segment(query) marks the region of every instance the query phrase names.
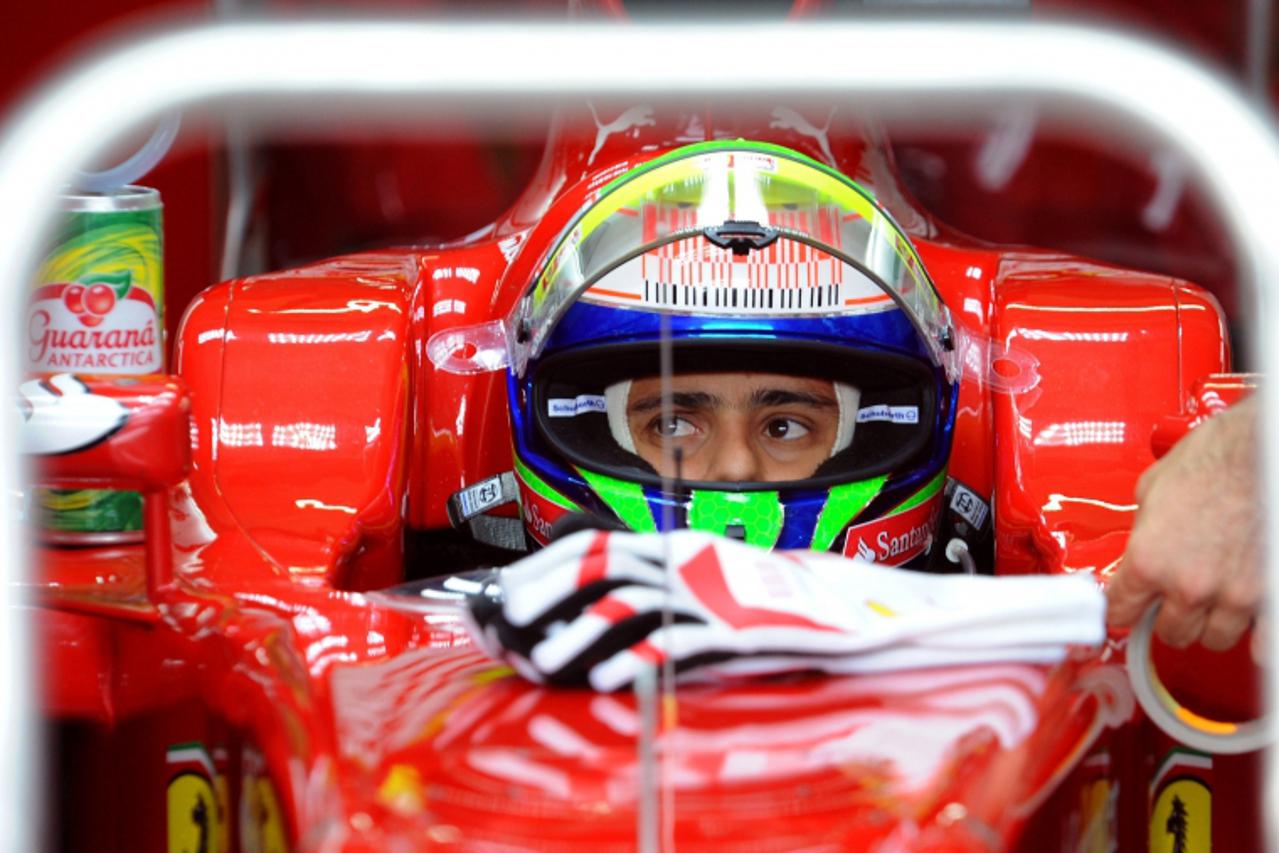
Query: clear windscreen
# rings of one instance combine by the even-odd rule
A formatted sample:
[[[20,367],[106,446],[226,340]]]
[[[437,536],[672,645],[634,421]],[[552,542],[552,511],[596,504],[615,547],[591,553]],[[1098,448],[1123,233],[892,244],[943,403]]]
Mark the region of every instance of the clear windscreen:
[[[526,297],[518,303],[510,327],[519,331],[513,354],[517,370],[540,353],[561,314],[576,298],[647,310],[685,310],[695,306],[702,314],[788,316],[823,316],[870,313],[900,308],[908,315],[937,363],[952,371],[949,349],[953,341],[950,318],[907,237],[864,190],[813,162],[770,145],[708,143],[656,161],[601,189],[598,199],[567,229]]]
[[[1140,102],[1143,128],[1170,110],[1127,84],[1159,75],[1105,73],[1116,39],[1087,33],[915,28],[838,21],[766,31],[726,26],[722,12],[700,32],[600,26],[573,40],[514,19],[478,34],[440,22],[305,22],[296,33],[248,21],[209,34],[206,51],[272,38],[274,79],[249,87],[241,63],[194,63],[159,91],[227,120],[186,143],[228,171],[222,295],[234,292],[234,314],[198,291],[202,275],[169,276],[170,321],[190,302],[182,369],[191,387],[194,467],[165,526],[178,584],[153,584],[146,609],[110,597],[142,562],[137,548],[35,547],[40,608],[13,607],[7,646],[21,663],[26,617],[48,624],[126,618],[171,634],[176,664],[192,630],[239,656],[236,701],[205,690],[207,744],[156,742],[135,774],[201,784],[194,806],[169,815],[205,840],[219,837],[217,792],[238,790],[242,837],[371,839],[371,845],[675,849],[709,845],[780,849],[937,843],[999,845],[1019,831],[1097,840],[1115,828],[1120,780],[1141,798],[1153,762],[1132,768],[1115,747],[1139,721],[1109,644],[1096,667],[1076,654],[1055,674],[1038,664],[1010,663],[767,680],[767,656],[718,670],[725,682],[676,689],[676,665],[694,657],[689,642],[639,672],[632,689],[600,694],[531,683],[477,649],[461,615],[471,601],[498,605],[496,571],[452,571],[458,532],[440,529],[440,489],[473,485],[511,463],[498,375],[542,356],[569,306],[583,302],[657,312],[667,325],[645,368],[549,373],[534,409],[564,448],[595,464],[585,433],[628,441],[651,469],[629,475],[630,495],[728,483],[699,512],[764,505],[762,484],[809,481],[860,440],[883,454],[838,470],[865,477],[931,423],[924,401],[851,374],[841,389],[827,363],[787,364],[765,348],[688,368],[675,316],[864,318],[901,311],[948,377],[967,381],[955,453],[977,477],[942,505],[991,492],[1018,514],[1008,573],[1066,557],[1102,567],[1133,514],[1126,464],[1149,458],[1147,387],[1178,407],[1190,368],[1227,357],[1212,307],[1177,302],[1174,344],[1156,348],[1145,317],[1173,317],[1163,295],[1146,300],[1137,278],[1060,252],[1156,270],[1168,299],[1193,293],[1165,276],[1246,275],[1249,246],[1226,240],[1255,198],[1214,188],[1207,197],[1239,200],[1224,211],[1203,202],[1192,134],[1239,123],[1180,121],[1177,137],[1152,139],[1109,116]],[[958,288],[959,264],[932,268],[966,329],[956,328],[901,226],[908,214],[820,164],[772,146],[736,141],[685,147],[598,188],[555,241],[543,244],[533,214],[489,228],[476,200],[514,203],[485,179],[530,180],[520,211],[546,211],[563,189],[631,156],[692,139],[750,137],[748,121],[711,122],[750,100],[761,136],[795,145],[888,193],[892,162],[916,164],[910,189],[938,219],[979,240],[1051,247],[1053,253],[980,247],[987,263]],[[708,397],[764,402],[755,435],[815,437],[780,475],[699,470]],[[581,168],[524,175],[511,143],[469,138],[470,116],[448,116],[449,105],[476,106],[499,128],[564,84],[649,103],[590,103],[555,128],[547,159]],[[1004,49],[966,68],[959,44],[1044,45],[1040,35],[1099,47],[1055,129],[1023,93],[1069,89],[1060,53]],[[260,128],[306,111],[358,147],[346,171],[316,158],[335,147],[327,137],[279,143]],[[849,113],[885,105],[926,141],[845,145]],[[354,112],[424,133],[457,127],[460,139],[402,155],[364,137],[378,122],[350,120]],[[1150,777],[1150,801],[1170,802],[1182,767],[1218,776],[1253,759],[1212,760],[1196,753]],[[365,245],[460,239],[477,239],[241,279]],[[1002,323],[1003,295],[1032,292],[1052,272],[1080,291],[1024,307],[1039,317]],[[17,790],[62,792],[56,761],[45,785],[20,736],[4,781]],[[489,306],[508,303],[497,256],[538,256],[512,313],[495,319]],[[649,628],[689,624],[673,586],[651,585]],[[990,634],[926,626],[918,646],[973,648]],[[528,40],[520,74],[480,74],[510,43],[503,31]],[[675,126],[661,90],[696,98],[697,135]],[[119,86],[118,127],[146,119],[139,86]],[[984,121],[937,155],[932,121]],[[764,386],[710,387],[746,364],[773,369]],[[84,673],[44,665],[41,678],[75,700]],[[1089,152],[1113,140],[1137,166],[1116,175]],[[46,706],[53,736],[81,740],[84,726]],[[114,669],[126,675],[155,652],[121,643]],[[799,110],[766,102],[812,76],[816,94],[795,98]],[[176,234],[167,252],[197,262],[205,241]],[[252,204],[261,181],[307,206]],[[1108,128],[1083,127],[1080,104],[1106,102]],[[1182,99],[1202,115],[1221,116],[1206,85]],[[680,564],[667,536],[651,567],[670,578]],[[13,709],[40,693],[13,666]],[[1237,811],[1256,817],[1247,789],[1209,805]],[[604,565],[565,562],[556,574],[570,584]],[[102,319],[67,302],[67,321],[82,332]],[[400,555],[413,582],[378,592]],[[519,510],[536,523],[544,498],[533,484]],[[1265,173],[1244,133],[1233,160]],[[621,9],[608,0],[575,0],[574,15]],[[15,797],[8,829],[40,809]],[[605,400],[621,388],[621,425],[609,424]],[[1135,44],[1131,67],[1152,68],[1156,52]],[[17,117],[31,123],[73,113],[60,106]],[[470,61],[447,61],[449,41],[474,47]],[[123,570],[82,578],[88,558]],[[566,636],[567,621],[554,615],[542,641]],[[173,716],[172,696],[144,709],[138,714]],[[1056,626],[1044,617],[1007,622],[1015,629]],[[49,157],[68,156],[64,137],[49,136]],[[196,78],[221,68],[228,78],[216,86]],[[657,48],[635,51],[636,31]],[[1132,374],[1108,389],[1095,380]],[[1004,111],[985,123],[985,103]]]

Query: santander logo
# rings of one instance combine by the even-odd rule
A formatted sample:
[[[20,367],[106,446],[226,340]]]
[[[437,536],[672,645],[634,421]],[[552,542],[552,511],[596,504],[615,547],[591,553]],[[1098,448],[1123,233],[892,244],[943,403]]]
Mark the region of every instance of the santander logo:
[[[133,374],[150,373],[161,369],[161,337],[158,327],[156,305],[150,293],[142,288],[132,286],[130,273],[126,272],[88,276],[79,281],[46,284],[36,289],[29,303],[27,321],[27,359],[29,370],[45,372],[73,370]]]
[[[543,545],[549,544],[551,527],[556,520],[569,511],[554,504],[532,491],[523,480],[518,478],[521,494],[522,514],[528,528],[534,539]]]
[[[940,516],[942,494],[940,490],[935,496],[910,509],[860,525],[850,527],[847,533],[844,549],[845,556],[860,557],[865,560],[886,565],[899,566],[930,549],[936,535]]]

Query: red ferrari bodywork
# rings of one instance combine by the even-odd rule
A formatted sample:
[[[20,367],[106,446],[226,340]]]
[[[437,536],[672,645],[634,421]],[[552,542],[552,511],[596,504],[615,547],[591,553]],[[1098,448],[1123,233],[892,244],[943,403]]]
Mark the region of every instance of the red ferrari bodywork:
[[[1123,638],[1056,667],[987,666],[873,676],[679,688],[650,706],[644,697],[535,687],[478,653],[448,602],[429,607],[384,590],[406,579],[449,574],[451,567],[426,547],[406,559],[405,536],[448,526],[445,504],[452,492],[511,467],[504,373],[440,372],[426,355],[428,342],[504,316],[589,193],[625,170],[692,139],[743,137],[791,146],[868,185],[910,234],[963,332],[964,369],[950,474],[990,500],[996,573],[1112,572],[1131,526],[1136,478],[1195,417],[1238,395],[1219,306],[1194,284],[1053,253],[976,244],[918,213],[897,183],[887,151],[859,125],[834,114],[823,128],[794,110],[724,117],[707,108],[665,115],[603,106],[562,115],[534,183],[498,223],[460,244],[375,251],[212,286],[192,303],[181,325],[174,376],[130,384],[104,379],[90,385],[131,408],[130,424],[103,444],[41,469],[46,484],[125,484],[148,493],[147,544],[91,548],[40,546],[33,592],[46,682],[42,703],[54,737],[58,838],[65,847],[107,849],[571,849],[653,844],[683,848],[984,850],[1001,848],[1136,849],[1207,831],[1219,850],[1259,847],[1254,757],[1200,756],[1166,739],[1135,709],[1123,669]],[[1165,671],[1223,717],[1250,714],[1249,665],[1165,654]],[[1165,820],[1172,784],[1192,786],[1178,794],[1189,825]]]

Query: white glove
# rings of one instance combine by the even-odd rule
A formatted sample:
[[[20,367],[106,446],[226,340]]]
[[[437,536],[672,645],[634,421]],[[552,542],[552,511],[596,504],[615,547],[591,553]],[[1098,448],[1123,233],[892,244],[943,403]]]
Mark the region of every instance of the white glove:
[[[129,416],[128,410],[116,400],[92,393],[84,383],[74,375],[64,373],[55,375],[45,380],[29,380],[20,386],[19,408],[23,417],[20,433],[23,453],[46,455],[67,453],[87,448],[110,436],[125,424]]]
[[[923,574],[822,553],[766,551],[694,530],[660,534],[582,531],[512,565],[499,574],[501,602],[476,602],[470,612],[479,644],[532,680],[553,683],[588,683],[598,690],[614,690],[629,684],[643,668],[671,660],[679,673],[716,678],[816,669],[831,672],[860,672],[991,661],[1051,662],[1062,659],[1069,644],[1096,644],[1104,640],[1104,599],[1095,581],[1084,577],[984,577]]]

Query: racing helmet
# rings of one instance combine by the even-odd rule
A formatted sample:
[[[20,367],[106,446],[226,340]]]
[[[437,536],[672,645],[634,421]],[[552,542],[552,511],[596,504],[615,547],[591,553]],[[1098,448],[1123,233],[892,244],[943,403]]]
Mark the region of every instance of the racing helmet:
[[[623,174],[596,192],[565,230],[507,320],[512,338],[508,382],[517,485],[527,534],[536,544],[549,542],[552,524],[566,513],[586,513],[609,525],[647,532],[686,527],[726,535],[765,548],[833,550],[899,566],[924,557],[936,532],[954,424],[957,383],[953,324],[909,239],[867,190],[811,158],[775,145],[740,141],[700,143],[677,149]],[[637,447],[635,410],[653,418],[658,442],[680,434],[673,383],[687,389],[720,376],[800,377],[818,390],[830,424],[817,463],[787,478],[698,478],[696,467],[668,442],[659,459]],[[772,432],[805,430],[773,421]],[[635,400],[640,385],[661,391]]]

